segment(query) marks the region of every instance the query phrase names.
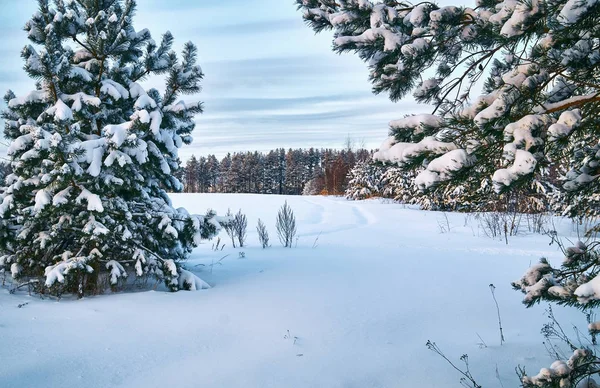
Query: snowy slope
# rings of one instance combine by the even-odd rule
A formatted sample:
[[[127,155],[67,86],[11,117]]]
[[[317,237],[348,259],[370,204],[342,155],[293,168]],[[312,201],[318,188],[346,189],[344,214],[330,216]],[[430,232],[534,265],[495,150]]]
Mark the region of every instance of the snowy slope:
[[[452,232],[440,234],[438,221],[445,222],[443,215],[378,201],[349,202],[339,198],[210,194],[202,195],[173,195],[174,204],[202,214],[210,206],[223,215],[229,207],[247,213],[249,224],[248,247],[233,250],[225,234],[221,235],[226,244],[224,251],[212,252],[210,242],[197,249],[187,265],[214,287],[207,291],[170,293],[155,291],[100,296],[77,301],[63,300],[59,302],[30,297],[25,294],[9,295],[6,289],[0,287],[0,387],[275,387],[460,387],[458,374],[424,345],[431,338],[453,361],[468,352],[473,376],[485,387],[501,386],[496,377],[496,366],[505,387],[519,385],[513,368],[521,363],[532,374],[551,363],[538,332],[546,319],[543,306],[525,310],[519,293],[511,290],[510,281],[520,278],[527,267],[541,256],[559,260],[560,254],[544,235],[514,236],[509,245],[479,235],[476,221],[465,222],[465,214],[448,214]],[[299,236],[296,249],[281,249],[275,233],[275,214],[286,198],[297,215]],[[507,342],[499,347],[496,310],[487,285],[495,283]],[[585,330],[584,316],[577,312],[555,308],[556,315],[568,329],[573,322]],[[267,224],[273,248],[260,250],[255,229],[259,216]],[[561,221],[562,233],[570,233],[568,221]],[[488,345],[481,349],[478,334]],[[209,266],[228,254],[218,265]]]

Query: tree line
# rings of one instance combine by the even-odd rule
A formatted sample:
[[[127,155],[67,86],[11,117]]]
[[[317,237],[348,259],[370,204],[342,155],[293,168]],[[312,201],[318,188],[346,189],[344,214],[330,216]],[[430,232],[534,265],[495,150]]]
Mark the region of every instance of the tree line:
[[[347,148],[342,150],[326,149],[288,149],[280,148],[263,153],[257,151],[229,153],[220,160],[214,155],[196,157],[192,156],[177,173],[184,186],[184,193],[254,193],[259,194],[314,195],[318,194],[341,195],[345,192],[348,182],[348,173],[357,163],[370,159],[373,152],[365,149],[356,149]]]

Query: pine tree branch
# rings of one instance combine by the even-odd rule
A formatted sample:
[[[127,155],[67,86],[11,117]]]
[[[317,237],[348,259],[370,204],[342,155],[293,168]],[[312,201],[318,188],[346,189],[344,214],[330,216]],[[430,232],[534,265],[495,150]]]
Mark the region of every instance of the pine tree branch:
[[[567,99],[560,102],[543,105],[544,111],[543,113],[549,114],[565,110],[570,108],[587,104],[600,101],[600,92],[592,95],[582,96],[578,96]]]

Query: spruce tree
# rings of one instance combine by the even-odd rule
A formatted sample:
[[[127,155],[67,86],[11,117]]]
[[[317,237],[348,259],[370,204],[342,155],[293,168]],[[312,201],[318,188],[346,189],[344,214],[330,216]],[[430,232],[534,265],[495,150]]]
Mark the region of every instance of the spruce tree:
[[[99,276],[107,276],[113,286],[131,274],[138,277],[153,276],[164,280],[169,289],[192,288],[204,285],[182,268],[181,263],[202,238],[211,237],[220,227],[212,211],[205,216],[190,215],[183,209],[174,209],[166,192],[182,190],[182,185],[172,174],[179,169],[178,148],[192,141],[193,117],[202,111],[202,104],[179,101],[180,96],[199,93],[203,74],[197,63],[197,48],[191,43],[186,43],[180,58],[172,51],[173,37],[168,31],[157,44],[147,29],[136,30],[132,24],[137,2],[133,0],[38,0],[39,9],[24,27],[31,44],[23,49],[24,70],[36,83],[36,89],[24,96],[17,96],[10,91],[4,96],[8,108],[2,115],[5,120],[5,136],[11,143],[8,152],[13,172],[6,180],[7,185],[0,197],[0,266],[10,268],[15,278],[38,283],[42,292],[85,294],[98,291]],[[145,90],[139,83],[154,75],[165,75],[166,83],[163,93],[155,89]]]

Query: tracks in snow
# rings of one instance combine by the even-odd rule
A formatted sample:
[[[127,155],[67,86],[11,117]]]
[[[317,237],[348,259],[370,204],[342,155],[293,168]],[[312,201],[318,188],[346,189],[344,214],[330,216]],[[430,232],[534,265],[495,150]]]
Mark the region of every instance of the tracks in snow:
[[[377,222],[377,218],[371,213],[364,209],[361,203],[340,200],[336,200],[324,197],[317,201],[309,199],[304,199],[304,201],[316,207],[320,212],[320,216],[314,218],[317,222],[312,223],[313,231],[306,233],[299,234],[305,237],[315,236],[320,234],[325,235],[369,226]],[[325,201],[327,206],[323,206]]]

